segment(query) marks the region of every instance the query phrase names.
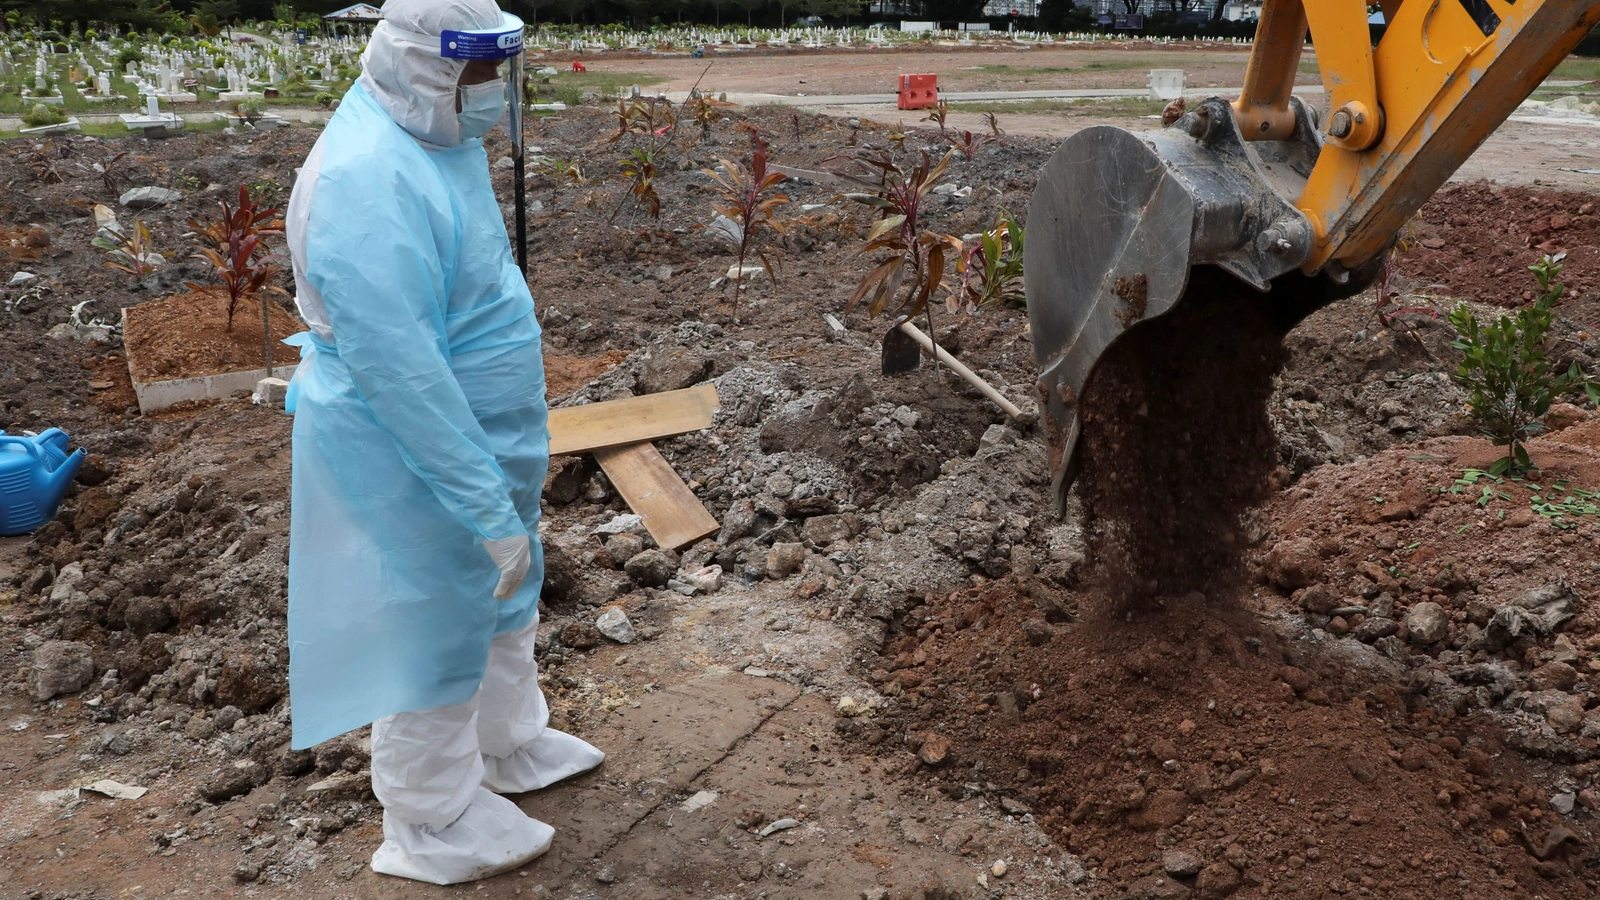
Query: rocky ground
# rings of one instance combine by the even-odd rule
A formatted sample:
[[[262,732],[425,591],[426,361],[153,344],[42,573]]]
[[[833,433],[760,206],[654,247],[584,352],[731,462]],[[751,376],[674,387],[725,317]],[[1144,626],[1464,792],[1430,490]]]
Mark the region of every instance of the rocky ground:
[[[1235,595],[1174,597],[1133,617],[1107,618],[1090,589],[1076,509],[1055,513],[1042,437],[939,369],[887,379],[877,372],[882,325],[842,311],[867,262],[857,251],[871,218],[815,179],[788,183],[780,280],[754,279],[734,320],[724,276],[734,257],[709,229],[713,186],[697,169],[749,147],[732,120],[670,154],[658,177],[661,219],[625,204],[607,112],[588,109],[541,121],[532,142],[584,169],[583,185],[534,179],[530,279],[543,319],[553,403],[571,404],[714,382],[722,401],[713,428],[660,444],[724,528],[680,555],[654,548],[590,460],[557,460],[546,493],[547,580],[540,641],[541,678],[558,722],[611,754],[599,772],[519,802],[559,828],[552,854],[519,873],[453,891],[491,896],[816,897],[1552,896],[1591,893],[1596,760],[1596,516],[1579,490],[1600,488],[1600,430],[1584,408],[1564,409],[1532,451],[1546,469],[1537,482],[1487,479],[1491,448],[1469,434],[1443,314],[1458,296],[1489,307],[1521,303],[1537,253],[1569,248],[1574,288],[1558,308],[1559,355],[1594,366],[1593,197],[1472,185],[1449,188],[1423,210],[1380,303],[1372,293],[1320,311],[1296,330],[1270,406],[1281,447],[1275,497],[1249,521],[1251,584]],[[317,132],[296,128],[251,138],[124,139],[134,182],[179,189],[184,199],[138,213],[172,261],[138,282],[101,266],[91,208],[120,194],[79,161],[99,159],[100,144],[74,143],[54,185],[38,181],[32,144],[0,151],[6,282],[0,305],[0,428],[62,427],[92,454],[56,523],[0,546],[0,897],[434,895],[364,868],[380,836],[361,731],[304,753],[289,752],[284,642],[290,420],[243,398],[138,417],[115,328],[116,312],[204,277],[182,234],[239,183],[286,186]],[[1000,205],[1021,212],[1051,143],[1007,136],[954,163],[948,181],[972,193],[932,195],[928,226],[959,235],[987,226]],[[1025,312],[1009,307],[935,319],[941,342],[1026,408],[1034,371]],[[782,165],[829,170],[851,146],[888,146],[889,128],[767,108],[749,113]],[[121,800],[84,788],[105,778],[149,792]],[[938,146],[937,131],[920,130],[905,146]]]

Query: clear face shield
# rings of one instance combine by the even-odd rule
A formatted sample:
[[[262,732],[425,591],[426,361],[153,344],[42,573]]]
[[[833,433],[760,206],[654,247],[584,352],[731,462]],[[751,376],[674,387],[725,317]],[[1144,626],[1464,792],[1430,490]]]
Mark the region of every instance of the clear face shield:
[[[526,273],[526,216],[523,118],[524,25],[520,18],[502,12],[502,22],[493,29],[466,31],[445,30],[440,37],[440,53],[443,58],[467,61],[492,61],[498,63],[506,99],[505,129],[511,141],[514,166],[514,181],[516,228],[516,255],[519,267]]]

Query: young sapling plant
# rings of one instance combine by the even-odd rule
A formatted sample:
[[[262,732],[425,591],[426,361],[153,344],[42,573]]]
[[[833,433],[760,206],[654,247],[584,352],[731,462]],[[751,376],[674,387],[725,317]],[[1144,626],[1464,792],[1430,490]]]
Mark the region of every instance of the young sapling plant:
[[[1553,321],[1552,307],[1564,292],[1565,285],[1557,281],[1565,254],[1544,257],[1530,267],[1540,292],[1532,306],[1517,310],[1515,315],[1501,315],[1493,322],[1482,324],[1465,304],[1459,304],[1448,316],[1459,337],[1449,345],[1463,353],[1455,378],[1469,393],[1470,414],[1479,431],[1497,446],[1507,447],[1506,456],[1495,462],[1489,470],[1492,475],[1517,474],[1535,467],[1524,442],[1545,429],[1540,421],[1559,394],[1582,388],[1592,402],[1600,403],[1600,385],[1580,370],[1576,362],[1560,374],[1552,374],[1544,339]]]
[[[733,280],[734,296],[734,320],[738,321],[739,302],[747,255],[753,249],[769,277],[776,283],[777,275],[767,249],[757,244],[760,233],[768,229],[780,234],[785,233],[785,226],[771,217],[774,209],[791,201],[786,194],[771,192],[787,177],[780,173],[768,171],[768,159],[765,145],[755,127],[746,125],[752,144],[750,163],[747,167],[734,160],[719,157],[721,172],[711,169],[701,170],[722,187],[724,202],[713,209],[740,227],[737,237],[737,263]]]
[[[231,332],[234,316],[240,300],[246,296],[254,296],[261,308],[263,332],[263,356],[265,368],[271,369],[270,301],[263,295],[266,290],[286,293],[268,283],[279,270],[277,262],[282,258],[270,253],[264,238],[282,234],[281,224],[274,219],[282,210],[259,206],[251,196],[249,189],[241,185],[238,194],[238,206],[232,206],[226,201],[221,202],[222,216],[204,223],[189,219],[188,224],[205,246],[193,257],[210,262],[215,276],[225,291],[226,330]],[[205,292],[207,288],[191,283],[185,285],[193,292]]]

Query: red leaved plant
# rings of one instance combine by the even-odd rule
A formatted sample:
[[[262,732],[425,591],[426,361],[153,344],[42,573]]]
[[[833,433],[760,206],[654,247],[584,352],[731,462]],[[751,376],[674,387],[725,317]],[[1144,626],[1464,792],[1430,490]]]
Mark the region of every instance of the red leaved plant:
[[[226,329],[231,332],[233,318],[240,300],[247,295],[255,295],[262,311],[264,364],[271,369],[270,302],[260,293],[265,289],[286,293],[267,282],[281,270],[277,264],[283,257],[269,253],[265,237],[283,234],[281,221],[274,219],[281,213],[280,209],[259,207],[251,198],[247,188],[240,186],[237,207],[221,201],[222,213],[220,218],[201,223],[191,219],[188,224],[204,244],[194,258],[207,260],[213,266],[213,273],[226,291]],[[207,288],[191,283],[185,283],[191,291],[202,292]]]
[[[895,302],[894,312],[910,319],[928,308],[928,302],[943,283],[947,250],[960,254],[962,242],[951,235],[922,230],[920,223],[921,202],[942,178],[952,157],[950,151],[935,165],[924,150],[919,161],[908,172],[887,151],[859,153],[852,159],[876,178],[846,173],[836,173],[859,191],[845,194],[846,198],[879,211],[881,217],[869,233],[864,252],[888,251],[890,255],[879,262],[864,278],[847,304],[847,312],[863,299],[870,296],[868,314],[874,318]]]
[[[722,173],[709,168],[701,170],[722,186],[725,205],[713,205],[716,211],[739,226],[738,240],[736,275],[734,279],[734,318],[738,320],[738,305],[747,254],[753,247],[767,274],[776,283],[777,277],[766,247],[755,246],[755,239],[761,230],[768,228],[779,234],[785,233],[785,226],[772,218],[772,210],[791,201],[787,195],[776,193],[766,196],[767,192],[784,180],[786,176],[776,172],[769,173],[766,147],[754,126],[746,126],[752,142],[751,160],[748,169],[735,160],[719,158]]]

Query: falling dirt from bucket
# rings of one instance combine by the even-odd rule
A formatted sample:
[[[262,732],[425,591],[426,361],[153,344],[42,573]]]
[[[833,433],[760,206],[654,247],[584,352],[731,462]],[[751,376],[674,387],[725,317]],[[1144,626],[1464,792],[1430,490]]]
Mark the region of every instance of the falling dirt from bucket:
[[[1287,359],[1269,297],[1217,269],[1199,268],[1194,271],[1183,299],[1171,312],[1128,331],[1101,358],[1085,391],[1080,488],[1091,555],[1104,595],[1117,609],[1153,596],[1203,591],[1209,595],[1237,582],[1244,545],[1241,516],[1270,495],[1276,441],[1267,410],[1273,378]]]

